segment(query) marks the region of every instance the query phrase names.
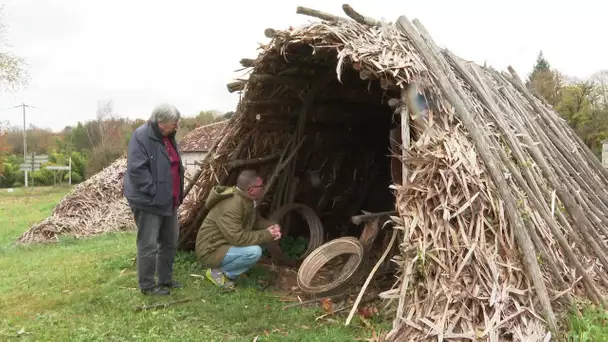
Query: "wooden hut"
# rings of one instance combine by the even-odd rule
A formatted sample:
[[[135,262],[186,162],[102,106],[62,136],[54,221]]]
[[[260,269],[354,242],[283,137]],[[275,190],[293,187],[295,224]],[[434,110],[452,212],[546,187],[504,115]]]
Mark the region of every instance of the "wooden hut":
[[[381,229],[380,252],[386,250],[395,274],[395,285],[380,295],[394,311],[395,319],[387,340],[505,340],[540,341],[558,330],[559,316],[578,296],[597,304],[605,304],[604,294],[608,284],[608,192],[608,174],[597,159],[550,106],[529,91],[512,68],[508,73],[471,63],[437,46],[420,22],[401,16],[394,22],[383,22],[363,16],[344,4],[345,18],[300,7],[297,12],[322,19],[303,27],[284,30],[267,29],[265,35],[271,39],[256,58],[240,61],[250,72],[248,78],[228,84],[229,91],[243,91],[238,108],[198,172],[180,214],[182,249],[192,249],[196,233],[205,215],[203,203],[212,185],[233,183],[240,166],[254,167],[265,176],[267,192],[260,210],[268,216],[294,203],[311,210],[322,224],[321,244],[346,236],[360,237],[362,228],[352,223],[351,217],[366,212],[396,211],[389,229]],[[376,255],[357,284],[372,276],[382,258]]]

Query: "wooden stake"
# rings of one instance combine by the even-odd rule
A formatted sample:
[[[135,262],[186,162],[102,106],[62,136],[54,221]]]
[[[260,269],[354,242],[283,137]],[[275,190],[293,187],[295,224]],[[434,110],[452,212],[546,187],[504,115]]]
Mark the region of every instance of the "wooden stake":
[[[402,186],[407,186],[408,172],[407,168],[405,166],[405,161],[407,157],[410,144],[410,131],[409,116],[407,102],[408,99],[406,90],[402,88],[401,93],[401,129],[402,151]]]
[[[348,326],[354,315],[366,289],[376,272],[387,256],[393,245],[397,236],[397,230],[393,228],[393,233],[390,241],[386,249],[378,261],[372,269],[367,278],[353,305],[353,306],[345,322],[345,326]]]

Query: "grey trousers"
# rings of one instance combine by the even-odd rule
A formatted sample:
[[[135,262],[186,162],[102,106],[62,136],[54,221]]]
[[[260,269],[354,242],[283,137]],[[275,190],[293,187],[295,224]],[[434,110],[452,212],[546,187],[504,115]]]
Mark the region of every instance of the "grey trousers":
[[[145,289],[155,287],[155,272],[158,274],[158,284],[165,284],[172,281],[173,269],[173,265],[177,247],[179,233],[177,211],[174,209],[172,216],[162,216],[153,214],[137,209],[133,209],[134,216],[137,229],[137,263],[138,281],[140,289]]]

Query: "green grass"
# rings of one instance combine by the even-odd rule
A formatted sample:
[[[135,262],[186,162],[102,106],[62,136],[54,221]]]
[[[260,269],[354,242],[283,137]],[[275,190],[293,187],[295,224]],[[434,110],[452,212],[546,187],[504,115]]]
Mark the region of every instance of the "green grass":
[[[372,332],[356,317],[348,328],[343,326],[344,317],[337,316],[315,322],[315,318],[323,314],[322,309],[307,309],[295,308],[283,310],[284,303],[279,300],[279,294],[261,290],[258,280],[266,276],[264,268],[256,267],[244,287],[233,293],[222,293],[205,280],[189,275],[202,273],[192,253],[179,253],[176,261],[175,278],[185,285],[184,289],[174,291],[168,298],[143,297],[136,288],[134,233],[111,234],[84,240],[65,238],[53,245],[17,246],[11,243],[31,225],[47,217],[56,203],[70,189],[62,188],[46,188],[33,190],[17,189],[12,194],[0,189],[0,293],[0,340],[51,341],[126,341],[138,340],[153,341],[252,341],[257,335],[259,341],[350,341],[371,336]],[[194,300],[162,309],[136,312],[135,308],[144,304],[160,303],[189,298]],[[377,321],[377,328],[388,328],[388,323]]]
[[[574,314],[569,318],[568,327],[567,341],[578,342],[608,341],[608,312],[592,307],[588,307],[582,310],[582,314],[580,317]]]
[[[0,189],[0,250],[10,244],[24,232],[31,225],[47,217],[57,203],[69,190],[69,188],[63,187],[49,188],[19,188],[13,189],[14,192],[10,193],[5,189]]]
[[[238,292],[223,294],[206,281],[189,275],[202,273],[192,253],[178,253],[175,265],[175,277],[186,286],[165,298],[142,297],[136,287],[134,233],[120,233],[82,240],[63,238],[57,244],[45,245],[17,246],[11,243],[31,225],[47,217],[55,205],[67,192],[69,188],[45,188],[27,189],[21,188],[12,193],[0,188],[0,297],[0,340],[49,341],[225,341],[251,341],[258,335],[258,341],[348,341],[371,337],[372,331],[356,315],[350,327],[343,327],[344,316],[335,316],[317,321],[314,319],[325,313],[320,309],[283,308],[286,304],[279,300],[279,293],[261,290],[258,281],[268,276],[263,268],[256,267],[244,286]],[[568,320],[565,334],[568,341],[608,341],[608,312],[587,307],[581,316],[572,315]],[[162,309],[138,312],[134,309],[141,305],[159,303],[190,298],[194,300]],[[388,329],[391,319],[382,321],[381,316],[371,320],[377,332]]]

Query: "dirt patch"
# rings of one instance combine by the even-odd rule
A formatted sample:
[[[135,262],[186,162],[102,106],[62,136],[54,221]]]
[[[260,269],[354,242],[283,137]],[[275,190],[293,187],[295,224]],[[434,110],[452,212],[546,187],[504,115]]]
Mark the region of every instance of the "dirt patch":
[[[259,265],[265,268],[269,273],[268,279],[271,282],[268,288],[289,296],[300,296],[304,295],[297,284],[297,268],[286,266],[277,265],[268,257],[264,257],[259,261]]]

